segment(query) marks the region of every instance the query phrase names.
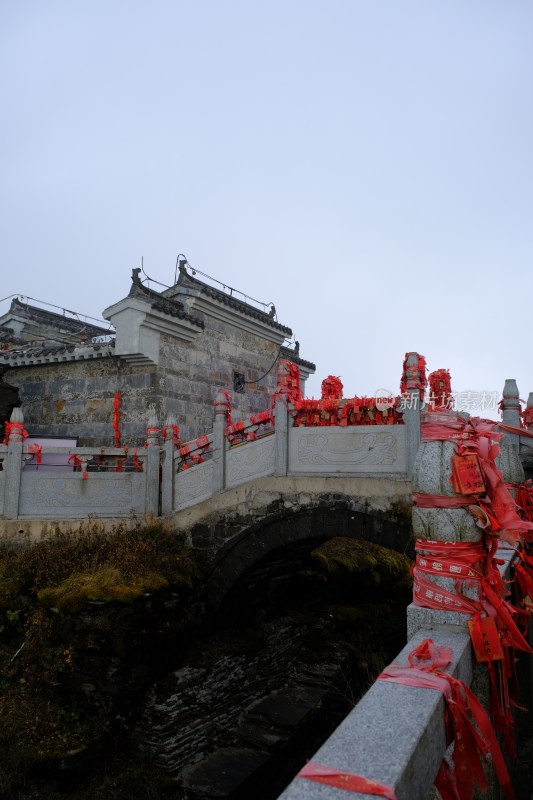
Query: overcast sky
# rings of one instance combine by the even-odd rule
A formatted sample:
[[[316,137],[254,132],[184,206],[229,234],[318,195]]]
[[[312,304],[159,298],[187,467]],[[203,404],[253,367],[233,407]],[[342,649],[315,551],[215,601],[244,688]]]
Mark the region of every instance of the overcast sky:
[[[404,352],[414,349],[426,356],[430,370],[449,367],[456,392],[501,392],[506,377],[517,377],[522,398],[533,388],[529,295],[533,246],[533,4],[528,0],[319,0],[121,2],[110,0],[18,0],[0,7],[0,223],[3,296],[19,293],[94,316],[129,292],[131,269],[143,263],[147,274],[167,285],[173,283],[177,255],[184,252],[192,266],[260,300],[275,303],[279,321],[292,328],[304,357],[318,365],[307,394],[319,396],[321,379],[330,374],[342,377],[346,396],[398,389]]]

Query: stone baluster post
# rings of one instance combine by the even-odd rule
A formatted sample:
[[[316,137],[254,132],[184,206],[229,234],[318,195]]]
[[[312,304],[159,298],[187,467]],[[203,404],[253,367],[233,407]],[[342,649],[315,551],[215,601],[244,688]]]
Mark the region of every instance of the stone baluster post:
[[[176,444],[174,440],[176,436],[177,426],[177,422],[175,418],[169,415],[163,430],[163,437],[164,441],[163,448],[162,478],[161,497],[161,512],[163,516],[171,513],[173,509],[174,485],[175,475],[174,456],[174,452]]]
[[[419,363],[419,354],[415,352],[410,352],[407,357],[404,377],[405,385],[403,418],[406,429],[406,437],[408,472],[412,477],[416,458],[421,440],[421,425],[420,418],[422,401],[420,399],[420,387],[423,383],[425,376],[420,374]]]
[[[213,494],[221,491],[225,488],[226,480],[226,457],[227,443],[225,434],[225,430],[228,423],[228,418],[229,404],[223,389],[218,389],[216,394],[215,403],[215,416],[213,430],[213,435],[212,448],[213,452],[212,457],[213,466],[212,471],[212,490]]]
[[[512,484],[522,483],[525,479],[524,471],[519,454],[520,439],[519,435],[505,433],[500,443],[500,454],[496,460],[496,465],[502,472],[505,481]],[[503,391],[502,410],[502,422],[520,428],[521,424],[521,409],[517,384],[514,379],[506,379]]]
[[[18,519],[19,502],[22,473],[24,462],[22,457],[24,433],[24,416],[21,408],[14,408],[11,415],[7,457],[4,462],[4,470],[6,471],[5,484],[4,511],[4,516],[9,519]]]
[[[288,472],[289,456],[289,430],[292,425],[293,421],[290,415],[288,406],[293,391],[299,388],[292,385],[289,365],[285,361],[281,361],[279,365],[278,380],[275,399],[274,411],[275,431],[275,454],[274,475],[279,476],[286,476]]]
[[[154,412],[150,417],[148,421],[148,426],[146,430],[146,440],[147,454],[144,465],[146,473],[146,498],[145,513],[149,516],[157,516],[159,512],[160,472],[160,441],[159,437],[160,431],[157,418]]]
[[[93,459],[93,455],[81,454],[79,457],[80,468],[80,472],[83,480],[88,478],[88,463]]]
[[[277,476],[286,476],[288,472],[289,438],[289,433],[290,423],[288,410],[285,398],[277,395],[274,408],[275,424],[275,463],[274,474]]]
[[[519,393],[516,380],[512,379],[506,379],[503,391],[502,410],[502,419],[503,423],[517,427],[521,427],[521,409],[519,397]],[[504,437],[502,441],[510,444],[519,445],[519,436],[513,434],[505,433]]]

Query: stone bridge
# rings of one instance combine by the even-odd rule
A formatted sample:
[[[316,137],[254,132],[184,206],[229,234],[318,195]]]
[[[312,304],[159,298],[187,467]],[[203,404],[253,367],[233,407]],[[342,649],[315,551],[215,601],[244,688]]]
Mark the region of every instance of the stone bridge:
[[[221,494],[178,512],[172,518],[178,530],[188,531],[193,547],[210,552],[214,561],[213,573],[206,587],[206,599],[211,606],[218,607],[228,592],[243,575],[278,549],[298,545],[300,549],[312,549],[325,540],[339,536],[363,539],[410,555],[414,553],[410,521],[410,482],[406,479],[359,477],[333,477],[273,476],[260,478],[227,490]]]
[[[425,478],[421,450],[421,413],[417,380],[406,386],[407,403],[400,424],[335,427],[294,427],[287,398],[279,397],[275,405],[275,427],[266,419],[251,418],[240,425],[241,442],[228,441],[228,410],[222,398],[217,398],[213,432],[184,445],[176,444],[172,419],[160,430],[155,419],[148,420],[146,445],[129,454],[122,448],[65,448],[36,445],[24,437],[21,409],[14,410],[7,444],[0,446],[0,516],[3,536],[23,540],[40,537],[45,526],[65,525],[91,517],[106,525],[121,519],[159,516],[189,536],[194,547],[210,552],[214,565],[207,587],[208,601],[216,608],[242,576],[277,549],[299,545],[310,548],[333,536],[352,536],[412,554],[411,526],[408,521],[412,490],[420,491]],[[371,778],[395,789],[398,800],[426,800],[446,748],[443,702],[438,692],[378,680],[314,759],[335,771]],[[395,661],[404,665],[413,646],[428,638],[453,649],[450,672],[469,686],[479,668],[474,664],[464,615],[411,606],[408,612],[409,643]],[[520,436],[519,391],[511,386],[504,395],[504,421],[516,427],[507,437],[506,451],[516,464],[519,452],[526,465],[532,456],[531,439]],[[333,787],[298,778],[282,794],[283,800],[332,800],[339,792]],[[514,550],[501,550],[501,573],[510,576]],[[62,459],[63,469],[45,471],[46,453]],[[439,475],[441,494],[451,494],[448,475]],[[485,797],[498,797],[494,786]],[[355,792],[350,796],[363,799],[366,795]]]

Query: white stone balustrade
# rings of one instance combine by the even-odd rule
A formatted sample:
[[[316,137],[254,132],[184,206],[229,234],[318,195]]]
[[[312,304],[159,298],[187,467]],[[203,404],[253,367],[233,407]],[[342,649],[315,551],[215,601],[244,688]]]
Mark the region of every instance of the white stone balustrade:
[[[5,519],[76,520],[90,518],[102,518],[111,519],[129,517],[157,516],[159,512],[159,436],[155,425],[150,424],[149,447],[136,448],[135,458],[140,470],[131,468],[115,471],[116,464],[124,463],[127,457],[133,460],[133,453],[125,448],[65,447],[54,446],[53,441],[41,446],[42,455],[62,456],[63,466],[39,469],[35,446],[25,440],[24,421],[21,409],[14,409],[10,423],[10,433],[7,444],[0,445],[0,515]],[[110,470],[101,471],[96,464],[100,460],[106,460],[111,466]],[[31,463],[31,470],[24,468]]]

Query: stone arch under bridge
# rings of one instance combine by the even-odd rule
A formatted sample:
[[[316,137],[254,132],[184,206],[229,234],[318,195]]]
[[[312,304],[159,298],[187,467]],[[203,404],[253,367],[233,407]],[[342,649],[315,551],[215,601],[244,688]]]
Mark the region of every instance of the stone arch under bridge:
[[[212,570],[206,584],[205,598],[208,606],[215,611],[221,606],[228,595],[247,573],[260,568],[261,563],[277,558],[289,560],[309,552],[325,541],[337,537],[349,537],[370,542],[413,557],[414,549],[409,515],[399,503],[387,511],[376,510],[364,503],[356,502],[344,496],[330,496],[315,497],[305,505],[292,509],[280,508],[256,520],[250,519],[247,524],[243,520],[238,527],[234,521],[224,533],[224,527],[220,525],[216,535],[219,543],[214,558]]]

